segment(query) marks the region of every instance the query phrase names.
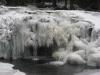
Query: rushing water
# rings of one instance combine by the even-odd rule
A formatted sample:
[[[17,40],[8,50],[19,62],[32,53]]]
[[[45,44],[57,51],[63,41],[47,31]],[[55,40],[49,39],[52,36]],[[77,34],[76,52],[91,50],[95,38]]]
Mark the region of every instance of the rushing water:
[[[0,61],[7,62],[8,62],[15,65],[14,69],[18,69],[23,72],[27,74],[25,75],[74,75],[76,73],[80,72],[84,70],[84,67],[77,66],[73,66],[65,64],[66,65],[60,66],[55,66],[38,63],[34,63],[31,59],[30,61],[28,60],[21,60],[11,61],[13,62],[9,61],[2,60]]]

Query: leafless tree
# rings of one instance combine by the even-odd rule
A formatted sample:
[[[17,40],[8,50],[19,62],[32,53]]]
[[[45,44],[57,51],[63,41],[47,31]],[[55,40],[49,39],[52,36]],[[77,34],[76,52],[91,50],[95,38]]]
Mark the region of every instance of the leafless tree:
[[[6,5],[7,4],[6,0],[0,0],[0,5]]]

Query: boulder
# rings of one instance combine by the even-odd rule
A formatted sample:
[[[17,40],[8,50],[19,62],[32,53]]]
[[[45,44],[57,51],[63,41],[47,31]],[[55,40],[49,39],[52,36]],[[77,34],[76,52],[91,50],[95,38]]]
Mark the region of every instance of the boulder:
[[[89,66],[95,66],[93,67],[98,66],[100,66],[100,52],[92,54],[91,53],[88,57],[87,64]]]
[[[86,51],[84,50],[80,50],[73,52],[79,55],[84,59],[86,58]]]
[[[74,65],[79,64],[77,65],[81,64],[85,64],[86,62],[81,56],[75,53],[71,53],[71,55],[70,53],[67,59],[67,62],[70,64],[76,64]]]
[[[57,51],[52,54],[52,57],[59,61],[66,61],[68,53],[66,52],[68,51],[62,51],[64,50],[60,51]]]

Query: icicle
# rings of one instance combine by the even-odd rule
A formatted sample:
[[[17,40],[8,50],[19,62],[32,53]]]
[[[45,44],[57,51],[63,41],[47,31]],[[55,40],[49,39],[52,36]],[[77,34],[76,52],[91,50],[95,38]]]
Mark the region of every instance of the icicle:
[[[91,35],[91,40],[92,42],[97,40],[98,36],[97,32],[94,28]]]
[[[34,48],[33,51],[33,56],[32,60],[37,61],[35,60],[39,60],[38,56],[37,55],[37,48]]]

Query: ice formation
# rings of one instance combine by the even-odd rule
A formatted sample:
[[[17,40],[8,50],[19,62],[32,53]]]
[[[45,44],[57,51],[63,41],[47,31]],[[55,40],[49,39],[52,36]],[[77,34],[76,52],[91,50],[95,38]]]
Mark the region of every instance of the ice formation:
[[[33,47],[33,55],[34,53],[36,57],[37,56],[37,52],[35,50],[40,47],[52,47],[53,51],[52,56],[53,57],[57,60],[65,62],[69,59],[69,58],[73,60],[69,60],[75,62],[73,61],[77,58],[82,61],[87,62],[88,60],[88,56],[97,52],[99,53],[100,52],[100,48],[99,39],[100,41],[99,34],[99,21],[100,15],[96,18],[96,16],[92,14],[94,14],[95,13],[80,11],[69,11],[61,10],[63,11],[57,10],[56,11],[50,10],[35,10],[33,11],[27,8],[23,7],[15,8],[8,7],[3,7],[3,9],[0,9],[0,52],[0,57],[7,58],[12,58],[14,59],[26,57],[31,54],[29,52],[29,47]],[[70,53],[75,53],[76,58],[74,60],[73,55],[70,55]],[[98,22],[93,21],[95,20],[95,18]],[[2,12],[3,10],[3,13],[1,13]],[[88,14],[89,13],[91,14]]]
[[[85,64],[86,62],[81,56],[75,53],[71,53],[68,57],[67,61],[68,61],[69,64]]]

